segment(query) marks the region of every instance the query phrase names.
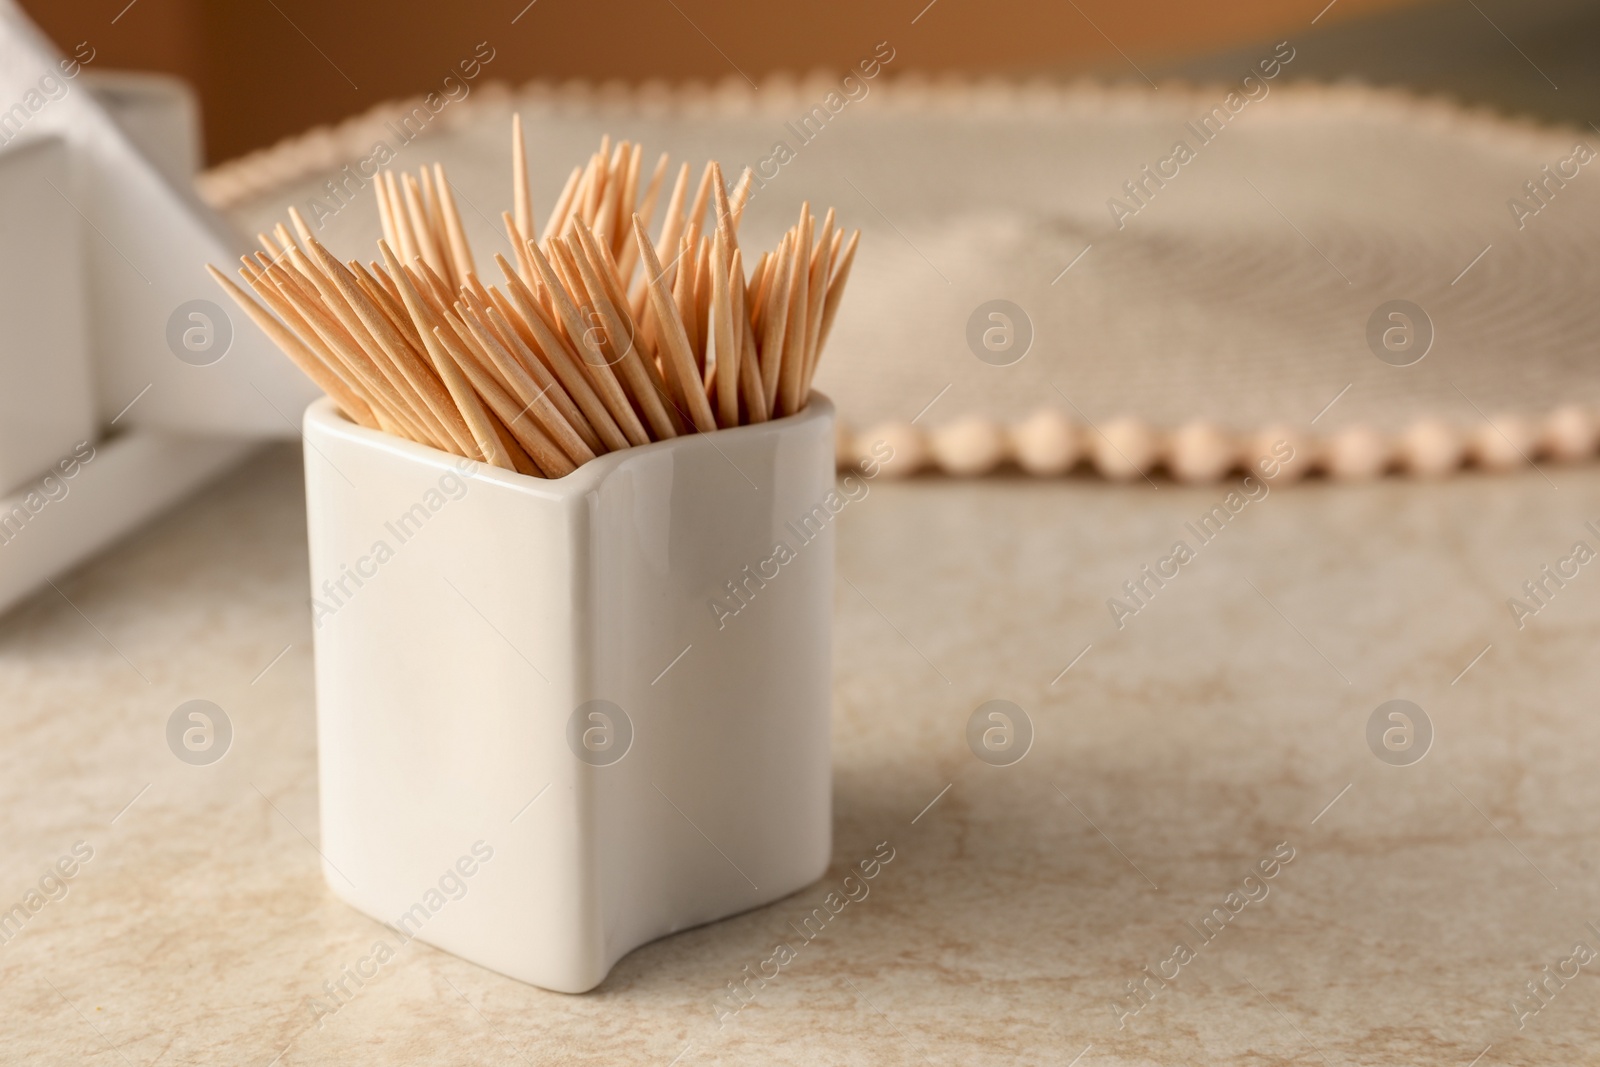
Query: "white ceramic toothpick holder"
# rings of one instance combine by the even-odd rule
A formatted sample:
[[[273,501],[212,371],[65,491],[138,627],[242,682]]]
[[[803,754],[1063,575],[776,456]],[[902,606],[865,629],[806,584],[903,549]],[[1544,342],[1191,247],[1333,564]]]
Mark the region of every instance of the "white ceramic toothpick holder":
[[[833,408],[817,394],[802,413],[778,421],[688,436],[604,455],[561,479],[537,480],[352,425],[323,399],[304,418],[315,651],[324,876],[337,894],[405,939],[413,937],[515,978],[565,993],[592,990],[624,954],[653,939],[771,902],[819,878],[830,858],[830,631],[833,561]]]

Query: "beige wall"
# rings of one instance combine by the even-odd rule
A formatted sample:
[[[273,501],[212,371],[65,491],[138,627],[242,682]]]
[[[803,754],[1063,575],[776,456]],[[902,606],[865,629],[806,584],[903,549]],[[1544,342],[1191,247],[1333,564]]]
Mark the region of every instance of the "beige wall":
[[[782,5],[765,0],[540,0],[525,8],[523,0],[133,0],[21,0],[24,7],[65,48],[89,39],[102,66],[159,70],[185,76],[203,96],[209,158],[226,158],[394,97],[429,90],[483,41],[495,50],[486,76],[514,82],[535,78],[721,78],[738,68],[754,80],[773,70],[839,69],[869,55],[875,42],[890,40],[896,49],[896,70],[1014,73],[1100,71],[1137,77],[1117,49],[1139,63],[1191,55],[1305,28],[1324,0],[1229,0],[1208,6],[1182,0],[998,0],[918,0],[834,0]],[[1408,2],[1404,0],[1338,0],[1320,25]]]

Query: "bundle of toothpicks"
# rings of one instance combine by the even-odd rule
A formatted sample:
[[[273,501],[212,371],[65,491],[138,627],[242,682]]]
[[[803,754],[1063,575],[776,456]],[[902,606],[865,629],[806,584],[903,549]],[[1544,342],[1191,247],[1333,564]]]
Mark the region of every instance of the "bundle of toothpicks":
[[[214,267],[209,272],[284,352],[357,424],[527,475],[558,478],[600,454],[691,433],[704,433],[791,415],[803,409],[854,258],[860,231],[845,238],[830,208],[819,229],[807,203],[775,251],[763,252],[748,273],[737,235],[754,176],[747,169],[730,194],[715,161],[705,166],[690,201],[691,168],[679,167],[656,239],[648,234],[669,167],[664,153],[643,182],[640,146],[605,138],[586,166],[574,168],[537,237],[520,117],[512,131],[513,210],[501,214],[514,259],[494,255],[503,286],[482,284],[458,213],[455,192],[440,164],[413,174],[380,173],[374,184],[381,219],[380,262],[338,261],[291,207],[291,224],[257,236],[263,250],[242,259],[241,275],[260,303]]]

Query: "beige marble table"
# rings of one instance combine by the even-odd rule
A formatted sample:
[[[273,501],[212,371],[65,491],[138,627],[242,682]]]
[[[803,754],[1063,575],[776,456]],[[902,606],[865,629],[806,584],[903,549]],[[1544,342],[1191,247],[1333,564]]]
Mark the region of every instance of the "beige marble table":
[[[1506,601],[1600,526],[1600,468],[1549,468],[1506,477],[1281,488],[1247,506],[1119,630],[1106,605],[1226,491],[1079,481],[879,482],[841,517],[836,638],[836,866],[822,882],[772,906],[636,950],[589,996],[544,993],[413,942],[327,1012],[313,1006],[384,930],[333,898],[319,872],[310,628],[298,450],[274,445],[189,504],[0,620],[0,908],[22,902],[26,919],[0,948],[0,1061],[55,1064],[934,1064],[1600,1064],[1600,962],[1573,962],[1575,942],[1600,948],[1598,662],[1600,563],[1582,566],[1520,630]],[[895,855],[869,888],[735,1014],[727,991],[883,841]],[[225,759],[199,768],[174,759],[164,735],[173,708],[196,697],[224,707],[236,732]],[[1021,706],[1036,732],[1027,757],[1005,768],[979,761],[965,740],[972,710],[996,697]],[[1394,697],[1415,701],[1436,733],[1426,759],[1402,767],[1380,760],[1366,738],[1372,711]]]

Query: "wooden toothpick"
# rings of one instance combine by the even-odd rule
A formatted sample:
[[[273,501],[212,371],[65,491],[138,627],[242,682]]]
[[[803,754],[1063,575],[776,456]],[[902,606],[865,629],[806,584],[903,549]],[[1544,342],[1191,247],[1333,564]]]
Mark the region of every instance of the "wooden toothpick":
[[[605,452],[792,415],[803,410],[856,257],[859,230],[846,237],[830,208],[818,227],[807,203],[775,249],[747,256],[739,243],[740,224],[756,188],[755,174],[746,167],[730,191],[720,163],[706,163],[691,194],[692,169],[680,163],[669,192],[666,154],[646,173],[642,145],[605,136],[583,165],[572,169],[541,230],[536,225],[524,123],[512,116],[511,206],[501,217],[512,252],[492,257],[505,283],[487,287],[479,278],[455,191],[442,165],[434,163],[415,173],[382,171],[373,179],[381,258],[340,260],[327,251],[299,211],[256,237],[262,251],[241,258],[242,287],[212,267],[212,277],[253,322],[357,424],[529,476],[559,478]],[[652,241],[649,227],[664,199],[660,235]]]

